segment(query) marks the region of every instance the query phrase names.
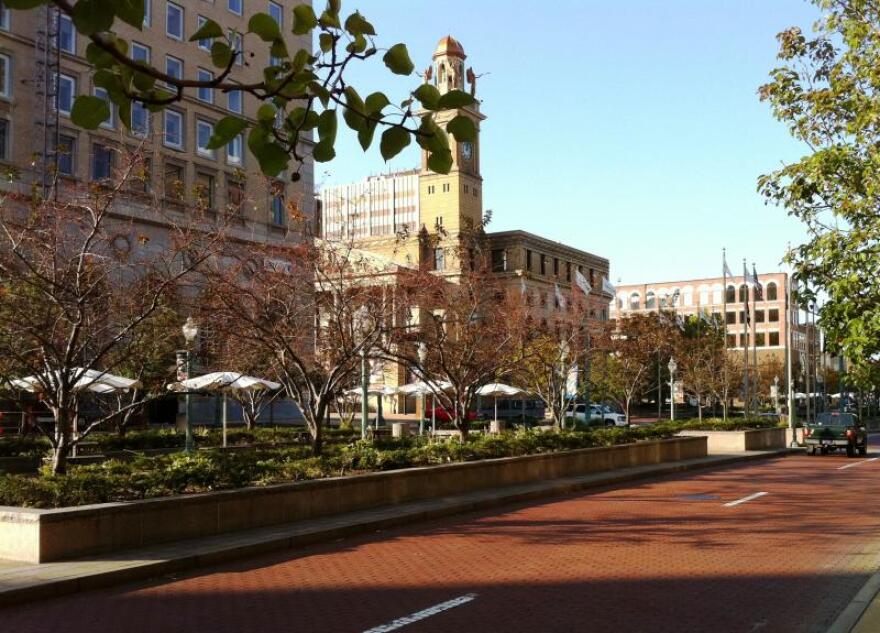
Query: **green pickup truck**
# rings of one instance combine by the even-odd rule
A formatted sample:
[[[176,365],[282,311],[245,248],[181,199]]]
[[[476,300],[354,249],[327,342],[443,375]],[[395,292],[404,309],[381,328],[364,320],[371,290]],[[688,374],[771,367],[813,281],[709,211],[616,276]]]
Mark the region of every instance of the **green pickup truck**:
[[[860,455],[867,455],[868,435],[866,427],[861,423],[858,416],[852,413],[826,412],[818,415],[815,422],[805,425],[803,443],[810,449],[810,453],[814,455],[820,450],[822,454],[839,449],[845,449],[847,456],[851,457],[855,456],[857,450]]]

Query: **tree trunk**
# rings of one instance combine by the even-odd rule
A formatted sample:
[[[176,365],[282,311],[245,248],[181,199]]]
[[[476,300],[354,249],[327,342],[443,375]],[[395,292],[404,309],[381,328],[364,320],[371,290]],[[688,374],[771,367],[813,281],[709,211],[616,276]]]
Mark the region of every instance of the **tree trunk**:
[[[67,470],[67,460],[71,450],[71,437],[70,414],[62,408],[52,410],[55,423],[55,444],[52,456],[52,474],[65,474]]]
[[[67,473],[67,459],[70,453],[70,445],[65,438],[53,451],[52,456],[52,473],[56,475],[62,475]]]
[[[321,455],[323,450],[323,426],[319,424],[312,429],[311,438],[311,446],[313,455],[317,457]]]

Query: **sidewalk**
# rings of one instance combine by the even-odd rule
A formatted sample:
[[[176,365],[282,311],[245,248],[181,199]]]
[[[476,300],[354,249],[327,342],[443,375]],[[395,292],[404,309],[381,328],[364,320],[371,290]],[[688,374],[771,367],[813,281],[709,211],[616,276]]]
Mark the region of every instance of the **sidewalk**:
[[[94,557],[38,565],[0,560],[0,606],[6,606],[173,573],[178,573],[238,558],[253,556],[275,550],[282,550],[465,512],[487,509],[507,504],[569,493],[600,486],[623,483],[646,478],[790,454],[789,448],[775,451],[757,451],[732,455],[717,455],[686,461],[618,470],[576,477],[480,491],[444,498],[383,507],[371,510],[248,531],[179,542],[125,552],[110,556]]]

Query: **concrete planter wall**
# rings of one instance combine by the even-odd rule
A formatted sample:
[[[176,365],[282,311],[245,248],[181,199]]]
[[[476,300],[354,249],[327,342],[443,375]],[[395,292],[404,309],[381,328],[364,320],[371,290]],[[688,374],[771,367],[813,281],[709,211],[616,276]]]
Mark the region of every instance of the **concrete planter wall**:
[[[458,494],[470,491],[580,475],[601,471],[705,457],[707,449],[706,438],[684,437],[603,448],[584,449],[565,452],[460,463],[294,483],[149,500],[46,510],[0,507],[0,558],[38,563],[294,522],[306,519]]]
[[[682,437],[706,437],[708,442],[708,454],[723,454],[757,450],[766,450],[782,448],[786,447],[786,428],[768,428],[739,431],[713,431],[691,430],[681,431],[678,435]]]

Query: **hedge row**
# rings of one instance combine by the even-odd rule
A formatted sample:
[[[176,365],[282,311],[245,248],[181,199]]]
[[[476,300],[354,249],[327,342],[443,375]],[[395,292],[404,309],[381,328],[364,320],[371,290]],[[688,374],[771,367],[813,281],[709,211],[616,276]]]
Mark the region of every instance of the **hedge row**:
[[[348,474],[509,456],[524,455],[620,444],[673,436],[674,430],[661,425],[629,429],[619,428],[559,432],[521,431],[494,436],[477,436],[467,442],[452,441],[430,442],[424,438],[409,438],[371,443],[359,441],[347,446],[330,446],[325,456],[309,457],[308,447],[288,447],[231,453],[204,451],[190,455],[178,453],[150,458],[142,457],[130,461],[110,460],[99,464],[71,467],[66,475],[54,475],[44,472],[42,476],[0,475],[0,505],[49,508],[117,501],[124,501],[321,478]]]

